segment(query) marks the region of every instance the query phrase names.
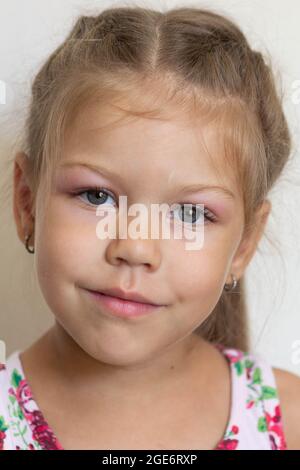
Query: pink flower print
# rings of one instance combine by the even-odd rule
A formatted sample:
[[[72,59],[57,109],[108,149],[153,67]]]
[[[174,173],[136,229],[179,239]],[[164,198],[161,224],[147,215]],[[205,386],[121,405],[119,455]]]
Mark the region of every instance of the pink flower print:
[[[35,404],[27,381],[25,381],[15,368],[12,375],[11,382],[14,388],[9,388],[9,393],[16,398],[20,408],[20,411],[25,415],[31,426],[33,439],[39,443],[41,447],[47,450],[57,450],[61,448],[56,439],[43,417],[41,411],[35,409]],[[28,449],[31,450],[35,450],[33,446]]]
[[[236,439],[224,439],[218,446],[216,450],[235,450],[237,446],[239,441]]]
[[[22,379],[19,384],[16,391],[16,397],[19,404],[27,414],[31,410],[25,406],[32,400],[32,399],[29,388],[27,382],[23,379]]]
[[[231,429],[231,431],[233,434],[237,434],[239,431],[239,427],[235,425],[233,425]]]
[[[25,414],[30,413],[29,404],[32,398],[29,387],[27,381],[23,379],[16,369],[12,373],[11,381],[12,385],[9,389],[9,394],[15,397],[20,407]]]
[[[266,412],[266,419],[267,425],[270,435],[272,450],[286,450],[286,444],[283,431],[280,407],[278,404],[275,408],[273,416]]]
[[[241,361],[242,360],[244,356],[244,352],[240,350],[234,350],[234,351],[232,354],[229,349],[229,351],[227,351],[227,355],[230,359],[232,363],[236,363]]]
[[[4,440],[6,436],[5,432],[4,431],[0,431],[0,451],[2,451],[4,446]]]
[[[33,429],[33,438],[46,450],[55,450],[60,448],[53,433],[52,433],[47,424],[43,418],[42,413],[38,410],[34,410],[28,418],[29,418],[31,422],[31,426]]]
[[[249,409],[255,404],[255,401],[253,400],[251,400],[247,403],[246,408]]]
[[[214,346],[222,352],[224,352],[225,349],[226,351],[226,356],[230,358],[232,362],[236,362],[240,361],[243,357],[244,356],[244,352],[241,350],[229,348],[223,344],[221,343],[214,343]]]
[[[235,438],[231,438],[231,436],[236,435],[239,433],[239,427],[236,425],[232,425],[231,429],[229,431],[225,437],[218,445],[215,450],[235,450],[239,442],[239,440]]]
[[[4,418],[3,416],[0,416],[0,451],[2,451],[4,447],[4,441],[6,436],[6,432],[8,428],[8,425],[5,423]]]

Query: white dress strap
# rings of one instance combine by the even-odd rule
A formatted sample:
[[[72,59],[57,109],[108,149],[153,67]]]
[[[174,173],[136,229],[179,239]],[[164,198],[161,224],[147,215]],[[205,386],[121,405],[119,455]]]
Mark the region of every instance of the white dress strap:
[[[218,446],[218,449],[257,450],[286,450],[286,443],[282,425],[281,413],[279,399],[273,370],[271,365],[258,354],[243,351],[233,348],[226,348],[221,346],[221,350],[230,363],[232,376],[231,413],[227,429],[224,438]]]

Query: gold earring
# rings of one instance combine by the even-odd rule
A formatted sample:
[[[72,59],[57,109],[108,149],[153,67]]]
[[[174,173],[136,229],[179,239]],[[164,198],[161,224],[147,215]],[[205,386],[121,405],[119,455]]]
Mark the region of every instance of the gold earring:
[[[30,237],[31,239],[31,234],[27,234],[29,235],[26,235],[25,241],[25,245],[28,252],[30,253],[34,253],[34,247],[32,247],[32,250],[29,246],[28,244]]]
[[[235,289],[235,288],[237,284],[237,280],[235,276],[233,275],[235,274],[231,274],[232,279],[232,283],[228,285],[229,284],[225,284],[224,289],[225,291],[229,292]]]

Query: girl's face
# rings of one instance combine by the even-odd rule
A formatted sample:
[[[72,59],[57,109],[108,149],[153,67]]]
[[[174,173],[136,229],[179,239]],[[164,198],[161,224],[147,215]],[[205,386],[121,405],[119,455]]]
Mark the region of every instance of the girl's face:
[[[223,164],[217,145],[217,136],[213,129],[195,127],[176,120],[161,121],[142,118],[104,130],[99,128],[110,121],[109,111],[90,106],[74,123],[66,137],[65,153],[56,174],[55,183],[48,207],[43,208],[43,187],[39,189],[36,208],[35,243],[35,262],[40,286],[46,301],[60,324],[82,349],[97,360],[112,364],[132,364],[150,359],[164,349],[192,333],[210,314],[219,300],[225,282],[231,282],[230,271],[240,277],[242,270],[237,249],[240,244],[243,230],[243,208],[236,183]],[[197,250],[186,250],[186,239],[151,239],[150,228],[148,239],[116,238],[102,240],[97,237],[96,226],[99,220],[95,212],[100,203],[115,210],[120,195],[127,196],[127,206],[142,202],[150,211],[150,204],[204,204],[216,221],[205,220],[203,247]],[[101,291],[115,287],[139,293],[156,303],[165,305],[154,312],[140,317],[122,318],[110,315],[91,299],[86,289]],[[222,181],[219,180],[199,136],[199,130],[204,134],[206,144],[222,176]],[[194,190],[181,189],[200,184],[226,187],[233,195],[216,189]],[[106,198],[100,198],[94,193],[73,194],[97,187],[109,193]],[[191,225],[190,219],[183,220],[179,210],[173,214],[177,223]],[[46,210],[46,217],[40,217],[42,210]],[[232,266],[236,261],[236,271]]]

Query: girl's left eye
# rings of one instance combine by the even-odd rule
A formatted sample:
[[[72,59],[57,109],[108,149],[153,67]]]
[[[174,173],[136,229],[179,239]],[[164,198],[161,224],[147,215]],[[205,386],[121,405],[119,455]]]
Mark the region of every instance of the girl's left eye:
[[[195,204],[180,204],[179,216],[182,222],[195,226],[199,223],[203,216],[207,223],[212,223],[217,220],[216,216],[209,210],[206,208],[202,209],[202,208]]]
[[[115,204],[115,201],[114,196],[109,192],[108,191],[103,189],[104,188],[94,187],[96,188],[91,188],[84,190],[75,193],[75,196],[80,196],[87,195],[88,202],[92,205],[101,205],[106,203],[108,198],[112,198]],[[89,198],[90,194],[91,196],[91,201]]]

